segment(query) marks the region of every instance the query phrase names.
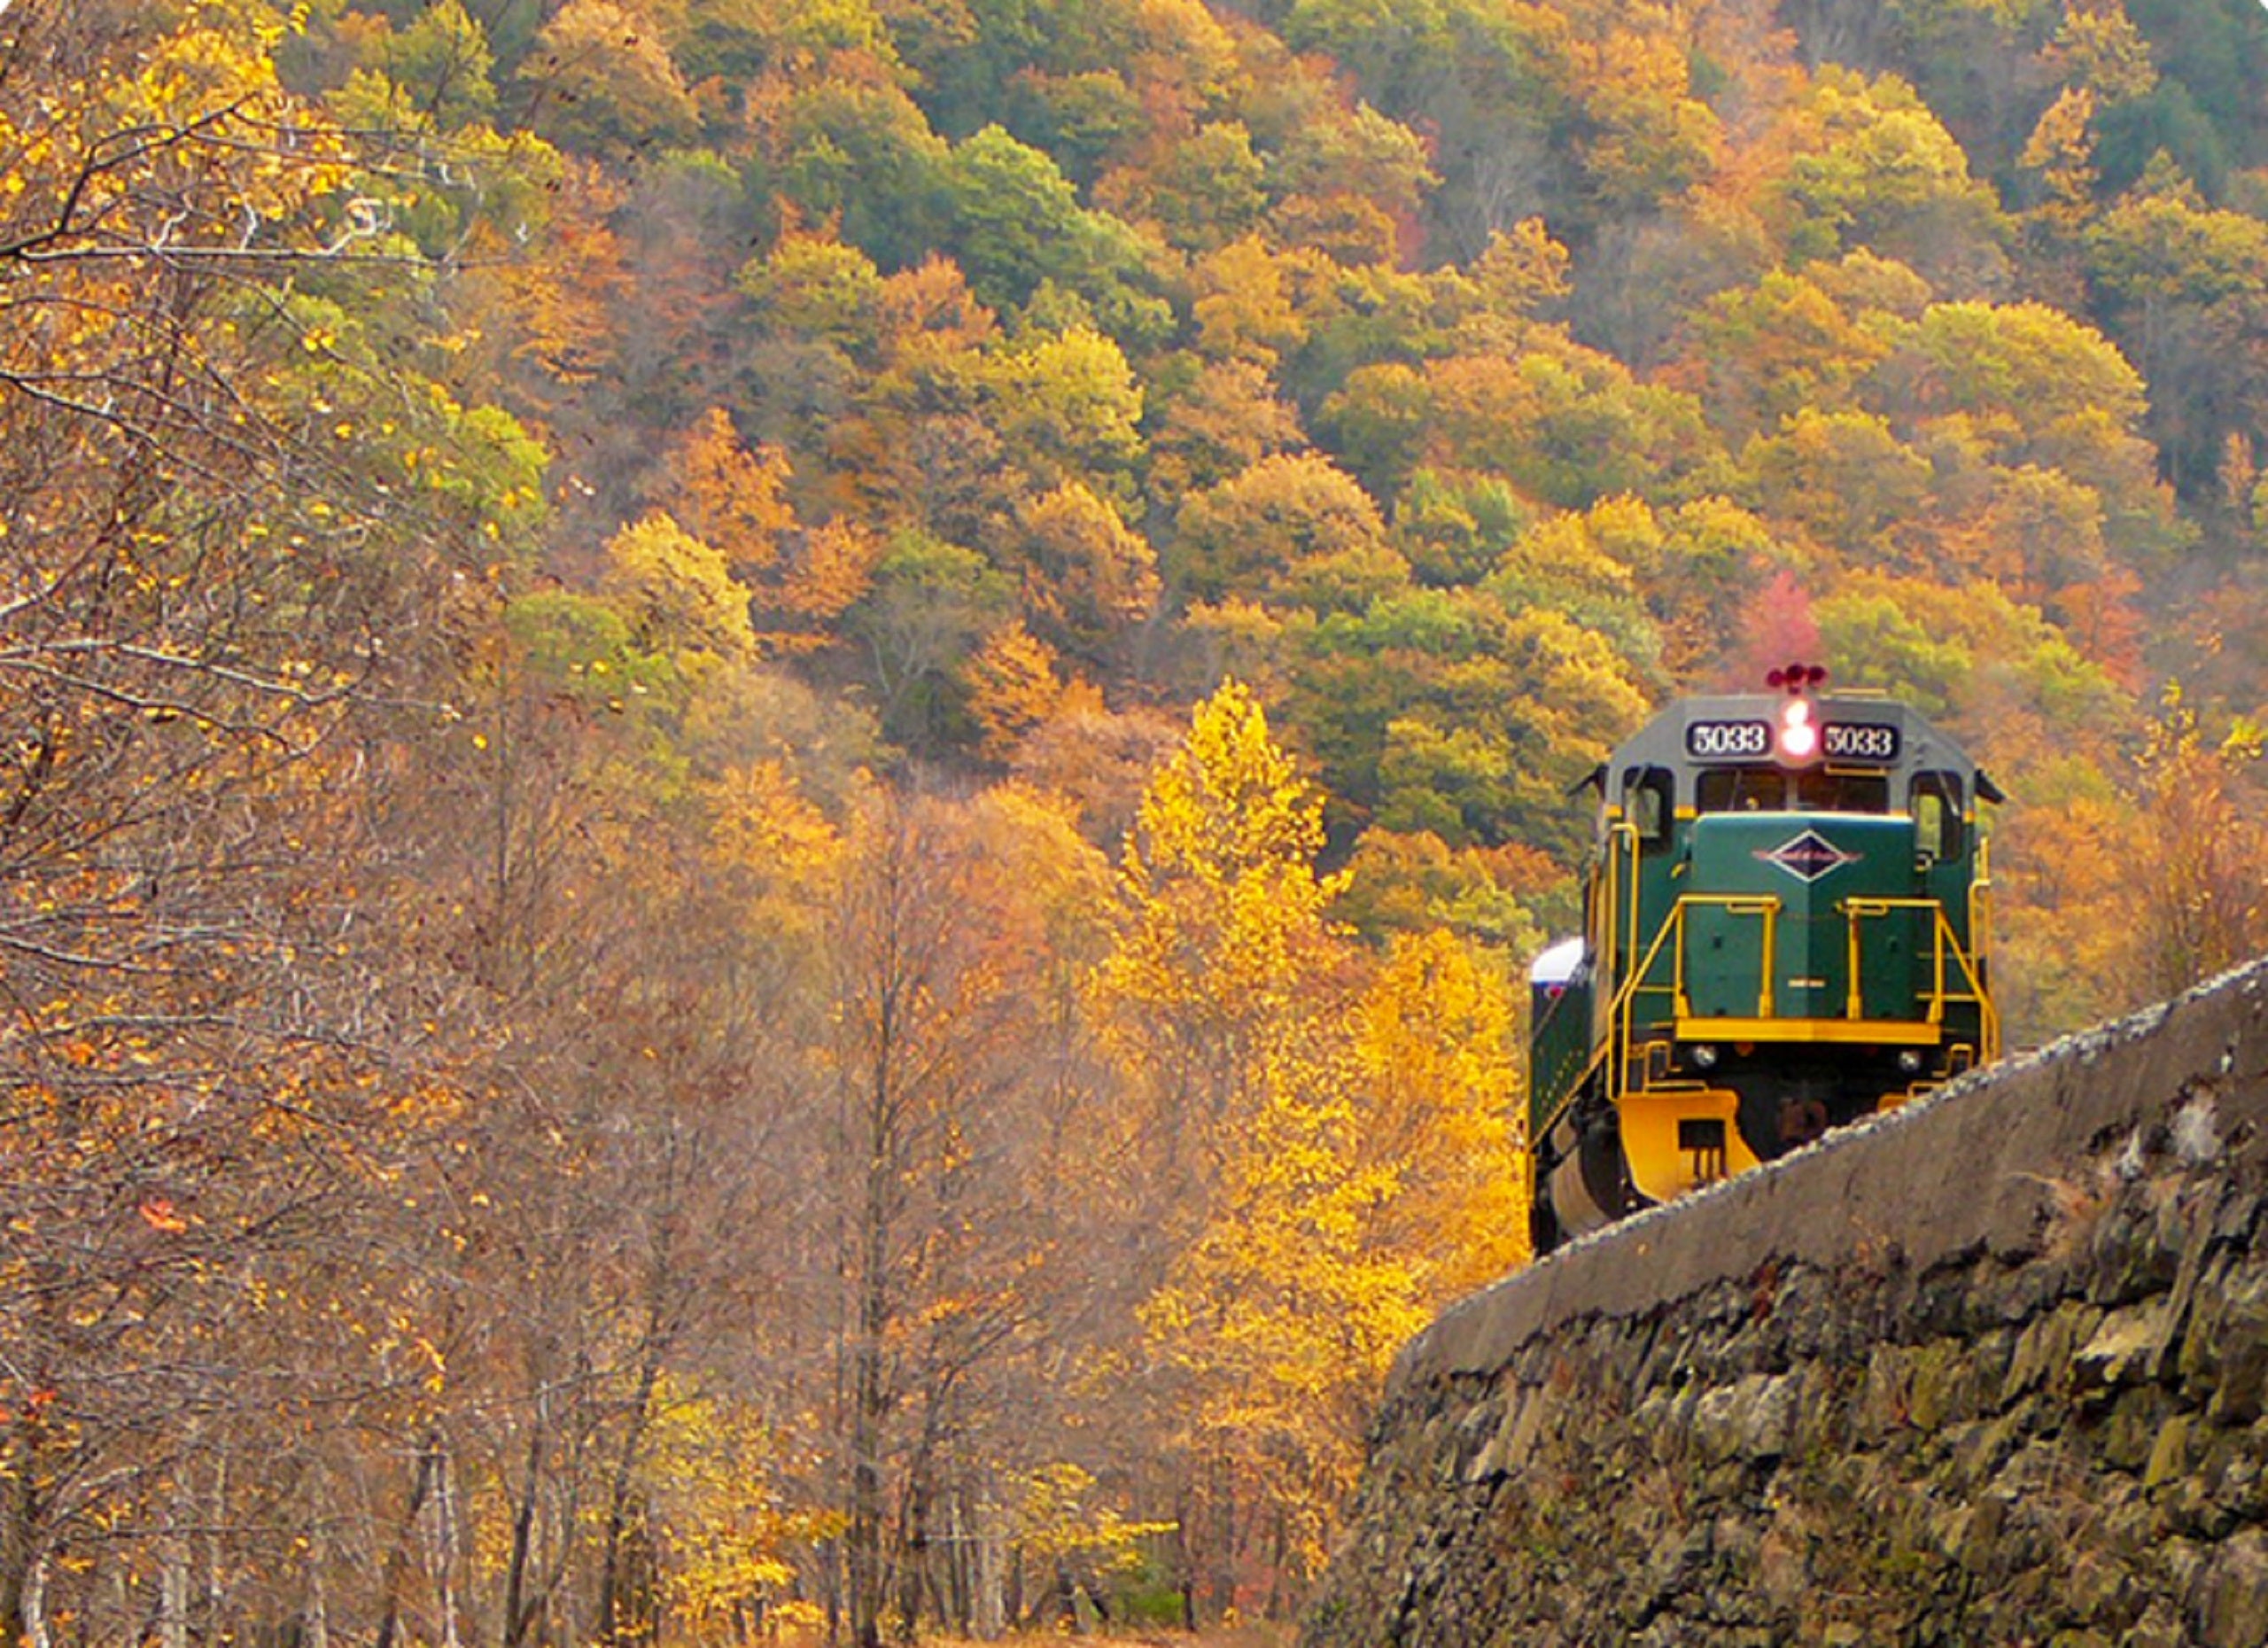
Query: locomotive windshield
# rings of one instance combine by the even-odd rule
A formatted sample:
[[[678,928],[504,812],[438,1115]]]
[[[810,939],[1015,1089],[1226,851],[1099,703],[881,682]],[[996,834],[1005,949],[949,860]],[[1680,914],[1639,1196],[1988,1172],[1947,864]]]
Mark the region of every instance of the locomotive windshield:
[[[1850,773],[1824,770],[1787,772],[1773,767],[1722,767],[1705,769],[1697,774],[1697,807],[1700,812],[1800,811],[1880,814],[1889,810],[1888,776],[1878,772]]]

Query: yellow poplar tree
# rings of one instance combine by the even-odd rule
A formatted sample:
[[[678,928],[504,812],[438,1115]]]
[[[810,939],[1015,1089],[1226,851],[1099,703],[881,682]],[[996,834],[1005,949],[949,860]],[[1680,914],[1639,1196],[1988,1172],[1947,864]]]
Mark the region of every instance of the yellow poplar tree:
[[[1216,1529],[1246,1528],[1245,1541],[1214,1532],[1215,1559],[1257,1534],[1275,1577],[1267,1612],[1278,1612],[1290,1585],[1319,1571],[1335,1511],[1354,1488],[1367,1411],[1394,1354],[1426,1320],[1416,1265],[1374,1241],[1379,1210],[1395,1194],[1393,1170],[1363,1160],[1359,1118],[1340,1050],[1328,1048],[1276,1052],[1261,1071],[1263,1092],[1227,1178],[1216,1215],[1140,1311],[1155,1357],[1182,1376],[1181,1442],[1194,1458],[1212,1464],[1207,1492]]]
[[[1325,917],[1343,878],[1317,875],[1314,860],[1324,842],[1320,797],[1270,736],[1265,713],[1250,689],[1231,680],[1196,709],[1188,738],[1158,772],[1144,797],[1121,865],[1119,940],[1091,981],[1108,1038],[1123,1060],[1160,1077],[1209,1128],[1247,1110],[1254,1100],[1260,1054],[1333,968],[1345,945]]]
[[[1412,942],[1364,993],[1365,955],[1328,914],[1346,880],[1315,868],[1324,841],[1319,797],[1270,735],[1265,713],[1249,689],[1232,680],[1196,710],[1187,739],[1160,767],[1145,795],[1120,867],[1118,939],[1090,982],[1111,1046],[1150,1098],[1153,1136],[1134,1142],[1154,1156],[1168,1250],[1140,1318],[1188,1484],[1183,1538],[1192,1588],[1216,1613],[1233,1605],[1283,1610],[1319,1561],[1332,1515],[1357,1469],[1363,1419],[1392,1356],[1446,1294],[1517,1259],[1518,1174],[1505,1112],[1511,1098],[1506,998],[1449,940]],[[1266,1597],[1239,1596],[1237,1569],[1256,1560],[1273,1578]]]
[[[1397,935],[1387,959],[1356,1011],[1355,1053],[1363,1098],[1359,1139],[1360,1160],[1392,1179],[1396,1193],[1379,1216],[1374,1239],[1382,1250],[1407,1255],[1427,1304],[1437,1306],[1491,1281],[1529,1259],[1518,1072],[1512,987],[1449,931]]]
[[[2093,91],[2083,87],[2067,87],[2041,117],[2020,157],[2020,165],[2039,174],[2046,198],[2039,211],[2060,227],[2073,229],[2084,223],[2090,212],[2099,174],[2093,163],[2093,146],[2091,131],[2098,103]]]
[[[964,665],[961,673],[970,690],[970,712],[983,730],[983,748],[987,755],[1002,761],[1013,755],[1019,740],[1046,721],[1062,698],[1065,686],[1057,672],[1054,650],[1019,623],[1011,623],[995,633]]]
[[[796,515],[785,494],[789,469],[783,455],[773,448],[750,453],[741,442],[725,409],[712,407],[672,455],[670,470],[677,486],[678,514],[693,533],[721,552],[735,575],[746,579],[772,569],[781,558],[781,541],[797,528]]]
[[[707,855],[711,870],[730,892],[728,907],[749,935],[773,945],[811,943],[818,935],[827,898],[842,867],[843,844],[840,835],[782,761],[770,758],[731,766],[701,790],[708,820]]]
[[[816,1625],[811,1604],[784,1599],[796,1576],[788,1555],[795,1546],[836,1532],[828,1518],[785,1510],[779,1483],[783,1442],[775,1427],[757,1411],[665,1375],[656,1382],[650,1446],[641,1464],[641,1489],[664,1570],[664,1593],[672,1614],[700,1632],[721,1635],[732,1629],[738,1611],[759,1600],[774,1624]]]
[[[2268,830],[2260,821],[2253,774],[2268,746],[2268,732],[2242,718],[2222,738],[2209,738],[2178,681],[2168,685],[2141,756],[2136,800],[2145,822],[2143,851],[2131,882],[2138,913],[2134,925],[2135,973],[2150,983],[2150,995],[2178,992],[2259,953],[2268,932]]]

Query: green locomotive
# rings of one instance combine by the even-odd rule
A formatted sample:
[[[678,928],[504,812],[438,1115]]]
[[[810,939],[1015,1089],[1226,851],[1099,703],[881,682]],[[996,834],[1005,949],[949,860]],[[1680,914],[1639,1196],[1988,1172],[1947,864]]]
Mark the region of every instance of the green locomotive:
[[[1962,750],[1912,709],[1879,694],[1823,691],[1824,670],[1799,664],[1770,673],[1771,693],[1688,698],[1669,706],[1592,774],[1601,806],[1596,845],[1586,875],[1586,934],[1548,947],[1531,968],[1532,1202],[1536,1251],[1780,1155],[1860,1116],[1899,1107],[1999,1051],[1999,1025],[1989,984],[1990,878],[1977,805],[2003,797]]]

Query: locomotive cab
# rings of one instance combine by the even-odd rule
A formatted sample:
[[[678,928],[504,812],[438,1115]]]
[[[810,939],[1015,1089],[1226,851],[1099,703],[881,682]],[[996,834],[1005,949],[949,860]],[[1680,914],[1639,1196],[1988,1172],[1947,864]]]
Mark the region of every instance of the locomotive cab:
[[[2000,795],[1956,745],[1911,709],[1879,695],[1818,693],[1824,672],[1797,665],[1774,675],[1775,694],[1696,698],[1673,705],[1616,751],[1598,775],[1599,830],[1586,882],[1587,929],[1575,952],[1546,952],[1567,975],[1550,1000],[1537,982],[1531,1075],[1537,1248],[1787,1153],[1836,1126],[1899,1105],[1998,1052],[1998,1026],[1987,981],[1990,883],[1977,807]]]

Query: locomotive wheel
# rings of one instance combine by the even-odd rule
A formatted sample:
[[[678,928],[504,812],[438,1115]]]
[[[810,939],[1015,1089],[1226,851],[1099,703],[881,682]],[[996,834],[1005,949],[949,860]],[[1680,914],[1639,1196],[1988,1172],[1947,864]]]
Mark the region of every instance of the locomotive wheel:
[[[1584,1186],[1595,1203],[1610,1220],[1619,1219],[1650,1204],[1635,1190],[1622,1145],[1619,1121],[1614,1110],[1602,1100],[1596,1110],[1583,1120],[1579,1154]]]
[[[1537,1189],[1531,1201],[1529,1220],[1533,1255],[1539,1259],[1552,1251],[1562,1242],[1562,1233],[1551,1202],[1548,1181],[1539,1172]]]

